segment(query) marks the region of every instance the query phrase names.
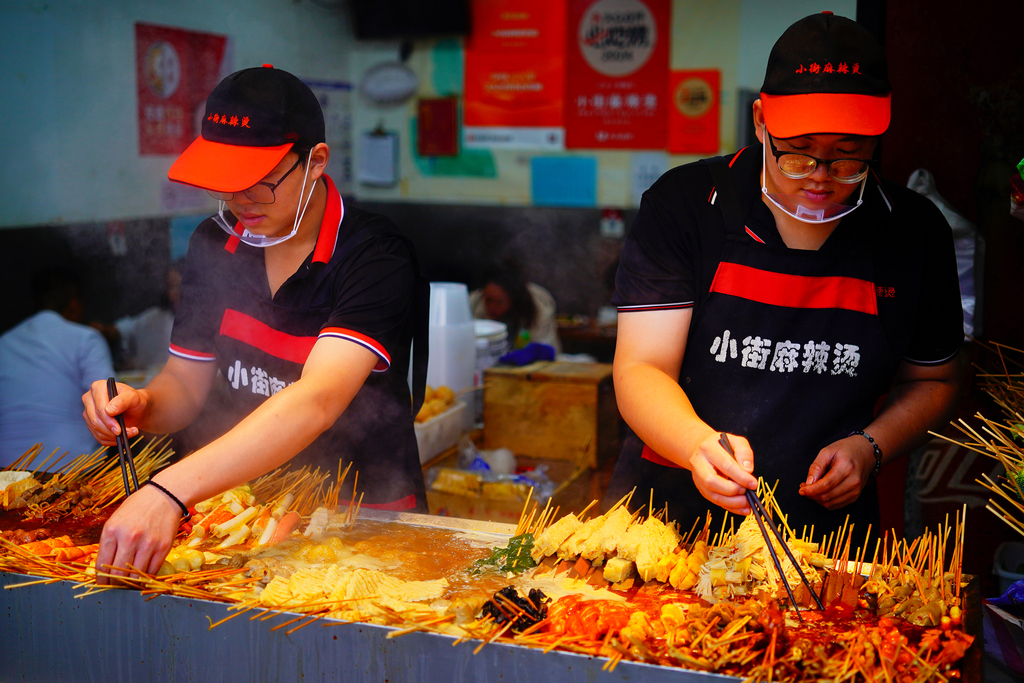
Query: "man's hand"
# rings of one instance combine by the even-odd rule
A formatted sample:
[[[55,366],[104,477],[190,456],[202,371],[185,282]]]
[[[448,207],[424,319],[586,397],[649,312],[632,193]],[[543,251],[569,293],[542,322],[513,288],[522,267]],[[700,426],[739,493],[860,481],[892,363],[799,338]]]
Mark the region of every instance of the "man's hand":
[[[810,467],[806,481],[801,483],[799,493],[814,500],[830,510],[835,510],[856,501],[867,484],[875,464],[874,450],[870,442],[860,435],[854,435],[833,443],[821,450]]]
[[[139,432],[137,425],[144,419],[149,405],[149,394],[144,390],[137,390],[125,384],[117,384],[118,393],[113,400],[108,400],[106,380],[98,380],[92,383],[91,390],[82,396],[84,407],[83,416],[89,429],[98,442],[106,446],[116,445],[116,435],[121,431],[115,416],[123,415],[128,438],[136,436]]]
[[[735,514],[746,515],[751,512],[744,491],[757,489],[757,480],[751,474],[754,467],[754,459],[752,450],[747,439],[734,435],[728,436],[735,454],[735,458],[724,450],[719,440],[719,433],[712,432],[699,443],[689,459],[689,465],[696,487],[707,500]]]
[[[135,576],[128,566],[152,575],[158,572],[178,530],[181,517],[180,508],[165,494],[153,486],[144,486],[123,502],[106,523],[103,529],[96,561],[97,581],[100,585],[110,583],[112,579],[102,574],[112,574],[116,576]]]

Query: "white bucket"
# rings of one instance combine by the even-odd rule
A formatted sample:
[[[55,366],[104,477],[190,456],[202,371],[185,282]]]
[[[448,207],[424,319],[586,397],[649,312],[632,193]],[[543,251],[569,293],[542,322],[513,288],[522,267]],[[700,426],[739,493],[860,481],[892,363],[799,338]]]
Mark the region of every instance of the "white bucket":
[[[496,364],[499,358],[508,351],[508,329],[506,324],[499,321],[476,319],[474,323],[474,327],[476,342],[476,368],[481,371]]]
[[[429,357],[426,382],[432,387],[447,386],[457,393],[473,387],[476,358],[474,323],[470,310],[467,285],[461,283],[433,282],[430,287],[429,344]]]
[[[474,324],[476,343],[476,361],[474,377],[474,387],[480,387],[483,383],[483,376],[486,369],[495,365],[498,361],[509,349],[507,324],[498,321],[475,319]],[[472,402],[474,420],[479,423],[482,419],[483,407],[483,390],[474,392],[475,396]]]

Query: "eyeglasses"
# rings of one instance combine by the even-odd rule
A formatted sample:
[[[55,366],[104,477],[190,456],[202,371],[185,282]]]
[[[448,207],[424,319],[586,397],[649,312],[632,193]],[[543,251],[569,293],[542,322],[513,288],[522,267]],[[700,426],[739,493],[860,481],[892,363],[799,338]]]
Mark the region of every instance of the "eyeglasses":
[[[262,204],[270,204],[275,202],[275,190],[288,176],[292,172],[298,167],[302,160],[301,154],[294,165],[275,183],[269,183],[261,181],[249,188],[240,192],[250,200],[255,203]],[[208,194],[215,199],[222,201],[229,201],[238,193],[228,192],[219,192],[207,190]]]
[[[784,151],[780,152],[776,147],[770,135],[767,135],[772,153],[776,157],[780,172],[789,179],[800,179],[808,177],[814,173],[820,163],[827,166],[829,176],[837,182],[845,184],[853,184],[861,181],[866,175],[870,164],[869,160],[852,158],[826,159],[819,159],[806,154]]]

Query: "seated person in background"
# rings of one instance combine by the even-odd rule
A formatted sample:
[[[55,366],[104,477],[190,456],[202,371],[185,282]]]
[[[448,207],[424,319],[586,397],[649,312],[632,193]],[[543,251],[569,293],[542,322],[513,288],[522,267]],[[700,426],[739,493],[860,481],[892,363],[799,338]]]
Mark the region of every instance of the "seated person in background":
[[[470,293],[470,305],[474,318],[495,320],[507,324],[510,343],[517,349],[531,342],[545,344],[553,347],[556,353],[560,353],[561,349],[555,322],[555,302],[549,291],[534,283],[527,283],[519,268],[507,263],[492,269],[485,275],[483,287]]]
[[[114,325],[121,350],[121,365],[126,368],[137,369],[145,369],[162,367],[168,359],[168,350],[176,310],[180,299],[181,281],[181,262],[175,262],[170,265],[167,273],[166,284],[167,288],[159,304],[152,306],[133,316],[126,316],[117,320]]]
[[[79,279],[71,269],[52,268],[37,273],[32,280],[33,309],[37,312],[0,337],[0,466],[8,466],[36,443],[43,443],[46,449],[67,449],[72,457],[95,451],[99,446],[82,419],[81,394],[89,388],[93,379],[114,375],[108,346],[99,332],[80,323],[83,311]]]

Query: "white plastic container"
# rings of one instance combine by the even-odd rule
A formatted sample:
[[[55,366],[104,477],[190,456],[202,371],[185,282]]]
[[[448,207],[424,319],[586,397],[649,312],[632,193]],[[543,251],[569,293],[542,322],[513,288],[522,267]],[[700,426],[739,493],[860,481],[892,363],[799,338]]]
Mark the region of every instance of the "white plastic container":
[[[434,387],[448,385],[455,393],[472,387],[475,367],[475,339],[474,324],[470,311],[467,286],[461,283],[445,283],[435,282],[431,284],[429,330],[429,358],[426,383]]]
[[[430,287],[429,344],[429,357],[426,382],[432,387],[447,386],[457,394],[473,387],[476,357],[474,324],[470,309],[468,291],[465,283],[433,282]],[[474,416],[468,411],[464,413],[463,428],[470,428]]]
[[[463,433],[466,410],[466,403],[457,400],[448,410],[421,423],[415,423],[414,427],[419,453],[420,463],[424,464],[448,448],[456,444]]]

